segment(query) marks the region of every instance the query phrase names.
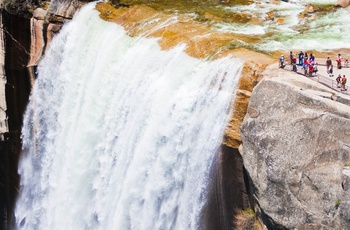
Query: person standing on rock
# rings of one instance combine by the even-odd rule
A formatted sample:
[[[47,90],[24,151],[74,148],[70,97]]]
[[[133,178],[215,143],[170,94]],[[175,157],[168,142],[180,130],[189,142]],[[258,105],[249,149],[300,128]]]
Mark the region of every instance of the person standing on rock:
[[[341,67],[342,59],[341,54],[338,54],[337,61],[336,59],[337,63],[337,68],[340,69],[341,69],[342,65]]]
[[[328,56],[327,58],[326,64],[327,68],[327,72],[329,75],[329,69],[332,64],[332,62],[330,58]]]
[[[304,60],[304,67],[303,65],[304,70],[304,74],[306,77],[307,74],[309,63],[307,58],[306,57],[305,55]]]
[[[304,54],[301,50],[299,53],[299,66],[303,66]]]
[[[341,80],[342,78],[340,73],[336,79],[337,84],[337,88],[340,88],[341,86]]]
[[[335,76],[333,74],[333,65],[331,64],[328,70],[329,76],[331,77]]]
[[[315,60],[315,55],[314,57],[313,53],[311,53],[309,59],[311,63],[311,61],[314,62]]]
[[[279,58],[280,64],[280,68],[284,68],[284,55],[281,55],[280,60]]]
[[[343,77],[341,80],[341,84],[342,86],[341,91],[345,91],[346,89],[346,85],[347,79],[344,74]]]
[[[292,59],[292,70],[295,72],[297,72],[297,60],[295,56],[293,56]]]
[[[293,62],[292,64],[293,54],[291,50],[290,53],[290,63],[292,66]]]
[[[309,64],[309,77],[312,77],[313,71],[313,67],[315,67],[311,64]]]

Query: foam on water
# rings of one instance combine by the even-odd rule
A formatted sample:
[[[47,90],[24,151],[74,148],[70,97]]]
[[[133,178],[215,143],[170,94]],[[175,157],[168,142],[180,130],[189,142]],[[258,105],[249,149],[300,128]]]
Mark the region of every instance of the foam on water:
[[[22,134],[24,152],[19,165],[21,191],[15,211],[17,229],[55,230],[70,229],[121,229],[200,229],[199,217],[206,200],[209,170],[213,157],[220,146],[224,130],[230,116],[230,106],[243,62],[229,57],[211,61],[192,58],[184,53],[184,45],[162,52],[155,39],[141,37],[130,38],[119,25],[102,21],[94,9],[94,4],[89,4],[80,11],[71,22],[66,24],[50,45],[49,49],[38,68],[38,75],[24,119]]]
[[[281,2],[277,5],[262,1],[242,6],[226,7],[225,10],[235,13],[241,13],[246,14],[263,22],[262,24],[238,23],[216,23],[215,27],[222,31],[237,34],[244,34],[253,36],[258,35],[261,39],[258,44],[250,44],[257,50],[266,51],[289,50],[312,50],[325,51],[333,49],[350,48],[349,40],[350,36],[348,32],[350,28],[349,18],[350,8],[340,8],[319,14],[315,19],[309,20],[306,18],[300,18],[299,14],[303,12],[306,6],[311,3],[319,5],[334,5],[335,1],[326,0],[321,2],[305,1],[299,1]],[[283,19],[283,23],[278,23],[277,20],[266,20],[267,15],[272,9],[275,19],[279,18]]]

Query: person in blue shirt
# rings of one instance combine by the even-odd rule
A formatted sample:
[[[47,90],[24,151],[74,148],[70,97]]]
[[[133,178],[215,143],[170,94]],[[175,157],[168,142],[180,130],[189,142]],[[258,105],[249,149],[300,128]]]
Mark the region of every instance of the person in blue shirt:
[[[285,67],[284,64],[284,55],[281,55],[280,59],[279,60],[280,64],[280,68],[284,68]]]
[[[299,53],[299,66],[303,66],[304,57],[304,53],[301,51]]]

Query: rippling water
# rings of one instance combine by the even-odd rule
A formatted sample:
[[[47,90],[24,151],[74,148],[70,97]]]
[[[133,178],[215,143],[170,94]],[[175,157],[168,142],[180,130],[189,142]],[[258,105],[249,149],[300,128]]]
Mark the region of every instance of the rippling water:
[[[254,38],[252,43],[247,42],[245,38],[242,42],[243,45],[259,51],[280,51],[293,49],[326,51],[345,48],[350,48],[350,33],[346,32],[350,30],[350,8],[340,8],[334,7],[336,0],[324,0],[318,1],[314,0],[294,1],[285,2],[281,1],[259,1],[240,1],[230,2],[226,4],[220,3],[198,3],[198,1],[176,1],[176,4],[171,2],[147,2],[148,5],[168,10],[171,8],[173,11],[180,12],[195,13],[192,16],[194,20],[203,20],[202,16],[208,12],[222,19],[217,22],[205,19],[210,26],[221,32],[225,32],[242,35],[242,37]],[[310,13],[305,13],[305,10],[308,5],[312,5],[316,11]],[[272,14],[273,16],[267,17]]]
[[[262,38],[262,42],[253,45],[258,49],[265,51],[285,50],[294,49],[327,51],[333,49],[350,48],[350,33],[348,33],[350,26],[349,8],[334,8],[328,6],[334,5],[336,1],[327,1],[304,1],[280,2],[276,5],[268,2],[261,1],[257,1],[249,5],[242,5],[231,7],[225,7],[225,10],[235,12],[241,12],[259,20],[262,24],[240,23],[216,23],[215,27],[222,31],[237,33],[248,34],[251,36],[257,36]],[[313,13],[306,14],[304,17],[299,17],[303,12],[308,4],[316,4],[315,9],[319,6],[320,10]],[[273,11],[276,20],[264,20],[270,11]],[[278,18],[283,19],[283,23],[279,24],[277,21]],[[321,10],[328,7],[330,10],[326,11]]]

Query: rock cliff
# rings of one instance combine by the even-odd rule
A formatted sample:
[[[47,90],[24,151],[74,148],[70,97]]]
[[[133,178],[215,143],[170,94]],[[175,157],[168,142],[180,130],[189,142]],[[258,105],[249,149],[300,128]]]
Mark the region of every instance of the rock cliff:
[[[350,229],[350,223],[349,206],[350,202],[349,189],[349,170],[347,166],[350,160],[350,97],[335,92],[305,77],[283,70],[275,71],[277,66],[273,66],[274,71],[268,69],[264,72],[267,76],[254,88],[249,104],[248,111],[241,126],[242,142],[240,149],[244,164],[251,180],[251,190],[255,203],[256,208],[269,229]]]
[[[225,133],[223,147],[218,155],[213,174],[213,183],[218,184],[211,192],[213,201],[208,205],[216,211],[206,213],[207,220],[212,221],[208,225],[226,228],[231,225],[230,215],[237,211],[233,209],[248,208],[249,202],[245,187],[245,179],[243,175],[246,167],[250,180],[250,187],[256,208],[267,226],[272,229],[280,228],[299,229],[311,228],[316,229],[350,229],[350,213],[347,209],[350,201],[350,170],[345,167],[350,163],[350,137],[348,137],[350,112],[350,98],[337,94],[321,85],[299,76],[295,76],[282,70],[276,72],[277,66],[272,66],[261,75],[262,68],[274,61],[271,57],[243,49],[232,49],[227,45],[229,51],[215,54],[219,57],[228,54],[246,60],[238,87],[234,104],[234,113]],[[53,0],[48,7],[36,7],[25,31],[27,38],[21,40],[21,35],[9,30],[7,46],[8,54],[7,59],[14,59],[17,53],[23,52],[25,63],[15,66],[8,62],[6,74],[10,80],[7,89],[9,107],[8,112],[12,113],[9,127],[16,132],[14,139],[18,141],[16,149],[19,153],[19,131],[21,124],[21,118],[29,92],[27,87],[22,93],[13,89],[25,88],[21,85],[31,85],[35,78],[35,68],[51,39],[59,30],[64,22],[72,17],[75,11],[88,1]],[[142,26],[134,18],[142,18],[154,12],[150,9],[143,9],[139,6],[121,9],[115,14],[108,8],[100,9],[101,14],[116,15],[111,21],[118,22],[131,31],[130,36],[135,36]],[[232,35],[220,36],[216,35],[209,39],[205,36],[198,36],[209,40],[199,41],[189,45],[188,54],[200,58],[215,51],[201,48],[225,44],[233,39]],[[159,44],[165,49],[174,47],[174,38],[189,40],[181,34],[188,31],[182,22],[163,29],[159,33],[155,32],[151,36],[163,36]],[[188,19],[190,31],[196,34],[203,29]],[[15,50],[15,41],[24,41],[26,52]],[[229,213],[221,223],[215,223],[215,218],[209,216],[216,213],[220,219],[223,213]],[[244,163],[236,150],[243,140],[240,150]],[[219,201],[228,203],[220,207]],[[261,78],[265,78],[256,87],[255,86]],[[18,100],[23,102],[18,109]],[[23,76],[20,82],[17,76]],[[17,162],[17,158],[11,161]]]
[[[0,90],[0,229],[12,229],[12,225],[14,220],[13,213],[13,208],[18,190],[19,178],[17,172],[17,166],[21,148],[20,132],[22,123],[22,119],[30,92],[30,90],[35,78],[35,69],[48,44],[53,36],[61,27],[64,21],[70,18],[77,9],[83,4],[76,1],[52,1],[53,7],[47,7],[43,1],[20,1],[9,0],[4,2],[0,0],[1,7],[7,7],[7,11],[1,10],[1,23],[2,27],[0,39],[0,46],[1,50],[0,61],[0,86],[3,90]],[[35,9],[31,15],[24,7],[31,7]],[[34,3],[38,5],[30,5]]]
[[[348,0],[337,0],[336,4],[334,5],[337,6],[345,8],[349,6],[350,5],[350,1]]]

